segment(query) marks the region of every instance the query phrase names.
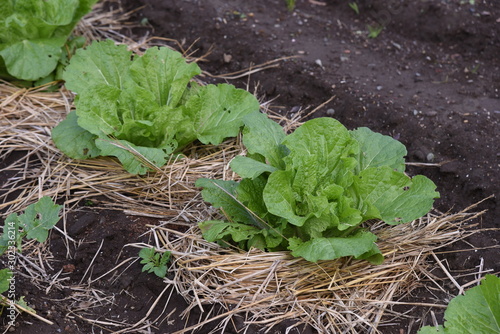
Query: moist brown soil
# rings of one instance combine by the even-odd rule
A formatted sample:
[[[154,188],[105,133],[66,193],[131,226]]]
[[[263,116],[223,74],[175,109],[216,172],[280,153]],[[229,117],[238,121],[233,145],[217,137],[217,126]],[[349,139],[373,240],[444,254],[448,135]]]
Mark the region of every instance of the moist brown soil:
[[[499,187],[500,49],[500,2],[487,0],[465,1],[410,1],[358,0],[359,15],[344,1],[321,2],[298,0],[294,11],[288,11],[283,0],[185,1],[124,0],[111,3],[127,11],[135,9],[128,28],[121,32],[137,40],[145,37],[158,36],[177,40],[196,57],[208,54],[200,65],[207,74],[203,79],[209,83],[222,81],[212,76],[244,70],[282,57],[297,56],[276,62],[278,66],[228,81],[236,86],[248,88],[275,111],[291,116],[301,110],[305,114],[331,99],[310,117],[326,116],[336,118],[350,129],[363,126],[398,139],[408,147],[408,162],[430,164],[409,167],[409,174],[425,174],[437,184],[442,197],[435,203],[438,210],[455,212],[492,195],[499,195]],[[41,316],[55,323],[49,326],[29,315],[20,315],[16,321],[15,333],[78,333],[111,332],[117,328],[89,323],[67,309],[82,309],[79,315],[91,319],[113,319],[131,323],[141,320],[166,286],[162,280],[151,274],[142,273],[139,261],[127,263],[119,276],[111,274],[98,281],[94,293],[103,297],[99,303],[77,305],[80,296],[74,288],[100,276],[124,260],[137,256],[137,248],[124,246],[131,243],[144,242],[149,243],[146,224],[158,224],[158,219],[127,216],[121,212],[99,209],[98,199],[91,199],[96,206],[81,205],[67,217],[68,234],[79,242],[69,253],[61,235],[53,233],[48,243],[51,267],[46,270],[52,275],[61,270],[67,288],[51,289],[49,283],[31,278],[26,274],[17,275],[18,292]],[[459,277],[461,273],[478,271],[478,266],[500,273],[500,248],[500,231],[488,230],[447,247],[439,256],[462,285],[474,276]],[[187,306],[182,297],[169,288],[160,299],[149,319],[162,315],[150,328],[152,333],[171,333],[184,327],[185,323],[194,324],[207,315],[193,308],[188,318],[180,319]],[[412,306],[393,309],[405,314],[378,328],[383,333],[416,333],[420,326],[431,324],[430,311],[442,322],[443,309]],[[404,300],[412,302],[435,302],[444,304],[457,294],[457,289],[443,282],[443,292],[429,286],[418,289]],[[477,221],[483,229],[500,228],[497,198],[492,196],[474,210],[489,210]],[[223,333],[234,333],[243,325],[237,319],[226,327]],[[368,38],[369,27],[384,27],[375,38]],[[291,323],[287,321],[272,330],[282,334]],[[14,176],[5,168],[0,176],[4,178]],[[198,333],[208,333],[212,328],[204,328]],[[436,264],[435,275],[442,275]],[[0,320],[6,325],[5,313]],[[9,158],[1,167],[9,166]],[[150,333],[144,329],[136,333]],[[305,332],[316,332],[306,327]]]

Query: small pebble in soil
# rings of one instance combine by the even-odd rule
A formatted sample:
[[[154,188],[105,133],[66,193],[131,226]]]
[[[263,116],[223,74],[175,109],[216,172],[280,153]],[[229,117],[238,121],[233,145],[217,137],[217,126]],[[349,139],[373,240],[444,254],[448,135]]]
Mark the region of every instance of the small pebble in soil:
[[[230,63],[232,59],[232,55],[224,53],[223,55],[223,59],[224,63]]]
[[[437,112],[435,111],[429,111],[425,113],[426,116],[433,117],[437,115]]]
[[[335,110],[332,108],[328,108],[326,112],[327,116],[333,116],[335,114]]]
[[[426,157],[426,160],[429,162],[433,162],[435,157],[433,153],[428,153]]]

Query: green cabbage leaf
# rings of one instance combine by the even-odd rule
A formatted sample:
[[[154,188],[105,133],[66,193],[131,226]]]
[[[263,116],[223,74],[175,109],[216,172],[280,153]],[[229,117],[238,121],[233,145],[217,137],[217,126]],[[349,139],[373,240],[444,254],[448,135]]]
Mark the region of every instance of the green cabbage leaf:
[[[85,14],[89,13],[96,0],[4,0],[0,6],[2,13],[0,17],[0,77],[9,80],[38,81],[50,81],[59,78],[61,70],[68,62],[68,53],[72,53],[75,48],[83,46],[85,40],[81,38],[70,38],[71,33],[76,25]]]
[[[466,291],[464,295],[458,296],[452,299],[448,305],[444,315],[445,320],[444,324],[436,327],[430,326],[422,327],[417,334],[489,334],[500,333],[500,278],[494,275],[486,275],[479,286],[474,287]]]

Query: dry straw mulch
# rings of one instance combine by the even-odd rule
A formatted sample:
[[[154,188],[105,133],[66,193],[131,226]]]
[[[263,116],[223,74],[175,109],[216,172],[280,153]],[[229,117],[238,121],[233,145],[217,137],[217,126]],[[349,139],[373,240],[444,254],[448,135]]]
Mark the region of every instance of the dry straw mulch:
[[[465,229],[465,222],[479,215],[462,212],[455,214],[431,214],[414,222],[393,227],[380,223],[371,224],[370,228],[379,238],[378,244],[386,259],[383,265],[372,265],[365,261],[346,259],[313,263],[292,256],[286,252],[265,253],[259,250],[244,252],[233,249],[225,249],[204,240],[196,226],[185,233],[164,227],[156,227],[158,239],[166,249],[172,250],[174,277],[165,281],[175,285],[178,290],[191,304],[188,310],[208,304],[220,304],[227,312],[209,318],[179,333],[191,331],[213,321],[218,321],[220,329],[226,326],[235,314],[245,314],[246,324],[261,324],[272,327],[285,319],[298,319],[297,324],[307,323],[322,333],[366,333],[383,331],[382,316],[400,316],[391,310],[393,305],[404,304],[433,307],[445,307],[441,304],[404,303],[398,300],[408,296],[414,288],[422,285],[422,280],[435,280],[430,271],[432,267],[428,260],[432,256],[437,260],[434,251],[474,232]]]
[[[377,332],[383,322],[383,316],[398,316],[391,306],[402,304],[400,300],[421,284],[421,280],[434,281],[429,260],[437,249],[473,233],[467,226],[469,220],[478,215],[470,213],[445,214],[433,213],[413,223],[392,227],[373,222],[369,228],[380,237],[379,245],[386,258],[384,265],[374,266],[366,262],[347,259],[314,263],[291,257],[287,252],[265,253],[260,251],[242,252],[236,249],[225,249],[203,240],[195,224],[218,214],[203,202],[194,184],[197,178],[236,179],[235,175],[228,169],[228,163],[235,156],[245,152],[238,139],[229,140],[217,147],[193,145],[184,151],[184,156],[175,157],[159,171],[142,176],[130,175],[113,159],[107,157],[77,162],[66,157],[53,145],[50,137],[51,129],[61,121],[72,108],[72,94],[64,89],[54,92],[45,92],[43,87],[35,89],[22,89],[0,82],[0,170],[7,178],[0,183],[0,208],[4,213],[19,212],[43,196],[50,196],[65,202],[65,212],[82,199],[99,198],[102,207],[123,210],[127,213],[162,218],[167,222],[153,228],[158,245],[172,252],[172,277],[165,282],[172,285],[191,303],[185,314],[197,307],[204,309],[206,304],[220,304],[226,311],[219,314],[211,314],[197,325],[186,329],[181,333],[192,331],[208,322],[217,321],[220,327],[227,326],[235,314],[243,314],[247,324],[259,324],[271,328],[282,320],[292,318],[311,325],[322,333],[358,333]],[[139,50],[148,42],[135,43],[118,34],[112,18],[97,11],[84,20],[79,30],[93,39],[112,38],[126,42],[134,49]],[[276,117],[288,131],[299,125],[298,118],[292,120]],[[172,228],[171,224],[193,225],[184,233]],[[16,157],[10,166],[2,162],[8,157]],[[58,231],[68,238],[65,225]],[[92,287],[79,286],[74,288],[89,291]],[[271,62],[261,67],[275,66]]]

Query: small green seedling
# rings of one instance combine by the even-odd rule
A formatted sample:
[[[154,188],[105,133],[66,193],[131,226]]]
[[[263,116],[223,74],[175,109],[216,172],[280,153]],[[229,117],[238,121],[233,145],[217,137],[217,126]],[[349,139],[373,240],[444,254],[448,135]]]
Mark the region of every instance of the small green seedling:
[[[476,74],[477,74],[480,66],[480,64],[476,64],[470,71],[471,73]]]
[[[356,2],[351,2],[347,5],[349,5],[349,7],[355,11],[355,13],[359,15],[360,11],[359,13],[359,8]]]
[[[167,264],[172,253],[167,251],[162,253],[157,251],[155,248],[143,248],[139,253],[139,255],[142,259],[140,263],[144,264],[142,272],[146,271],[149,273],[155,273],[158,277],[163,278],[166,276],[167,268]]]
[[[48,196],[41,198],[38,202],[28,206],[23,214],[12,213],[5,219],[2,236],[0,234],[0,255],[7,253],[7,262],[8,268],[0,269],[0,305],[17,308],[23,310],[28,310],[33,313],[37,313],[28,306],[23,296],[15,301],[15,292],[12,288],[11,283],[15,282],[13,271],[15,268],[15,262],[16,252],[21,252],[22,248],[22,242],[25,237],[28,239],[35,239],[40,242],[46,242],[49,230],[55,226],[59,220],[59,214],[62,206],[55,204]],[[8,291],[7,298],[2,294]],[[9,323],[13,322],[13,318]]]
[[[368,38],[377,38],[384,28],[383,26],[377,25],[373,26],[369,25],[367,26],[368,32]]]
[[[55,204],[48,196],[41,198],[38,202],[28,206],[23,214],[19,215],[15,213],[10,214],[5,220],[3,229],[3,233],[0,237],[0,256],[11,247],[15,247],[19,253],[22,249],[22,241],[25,236],[28,239],[35,239],[40,242],[46,241],[49,230],[53,228],[59,220],[59,214],[62,206]]]
[[[289,11],[293,11],[294,10],[296,1],[294,0],[285,0],[287,7]]]

